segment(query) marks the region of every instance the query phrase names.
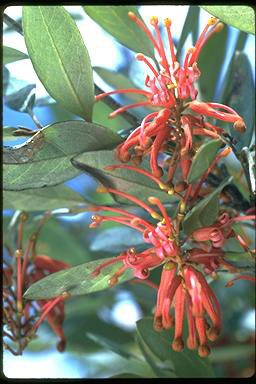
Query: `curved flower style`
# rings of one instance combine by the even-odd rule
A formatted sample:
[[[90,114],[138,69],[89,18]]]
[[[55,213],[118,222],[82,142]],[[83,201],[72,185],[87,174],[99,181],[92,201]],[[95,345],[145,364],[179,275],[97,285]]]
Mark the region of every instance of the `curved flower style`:
[[[224,129],[204,121],[203,116],[212,117],[224,121],[234,123],[234,128],[241,133],[245,131],[245,124],[242,118],[230,107],[216,103],[203,103],[195,100],[198,92],[194,86],[200,75],[197,63],[198,57],[203,46],[213,34],[222,30],[223,26],[216,18],[210,18],[194,47],[188,49],[182,66],[177,60],[171,32],[171,20],[167,18],[163,21],[168,36],[169,52],[165,51],[158,24],[158,18],[154,16],[150,18],[150,24],[154,28],[156,39],[144,23],[133,13],[129,11],[128,16],[133,21],[148,35],[158,55],[159,72],[143,54],[137,53],[136,60],[144,62],[152,76],[146,75],[145,84],[150,90],[128,89],[116,90],[95,96],[97,101],[108,95],[126,93],[137,93],[145,96],[148,100],[121,107],[111,113],[108,117],[114,117],[128,109],[143,106],[163,107],[161,111],[148,114],[143,120],[140,126],[133,131],[124,142],[118,146],[115,153],[118,160],[122,162],[127,162],[131,160],[137,165],[142,161],[143,156],[150,155],[150,165],[154,176],[159,177],[163,176],[163,169],[158,163],[158,155],[167,150],[169,141],[176,145],[169,163],[168,182],[172,182],[178,163],[180,164],[184,180],[186,182],[192,161],[193,154],[192,141],[193,135],[202,135],[217,139],[224,133]],[[188,108],[200,115],[198,116],[184,112]],[[192,98],[191,102],[183,103],[187,98]],[[170,62],[166,59],[170,56]],[[225,111],[219,111],[219,107]]]

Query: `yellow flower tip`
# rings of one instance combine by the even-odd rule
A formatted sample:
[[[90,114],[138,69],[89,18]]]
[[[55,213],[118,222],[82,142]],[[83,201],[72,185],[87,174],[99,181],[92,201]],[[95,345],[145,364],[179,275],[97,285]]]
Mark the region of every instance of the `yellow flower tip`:
[[[195,47],[191,47],[187,49],[186,54],[190,54],[189,53],[193,54],[195,51],[196,50]]]
[[[161,220],[162,219],[160,215],[155,212],[151,212],[151,217],[158,220],[160,219]]]
[[[17,249],[15,252],[16,259],[17,258],[22,257],[22,249]]]
[[[128,12],[128,16],[132,21],[136,21],[137,20],[137,16],[132,12],[130,12],[132,11]]]
[[[179,210],[180,211],[178,212],[183,214],[185,211],[186,207],[186,203],[183,202],[183,200],[180,204]]]
[[[157,202],[157,199],[155,197],[151,196],[152,197],[148,197],[148,201],[152,204],[157,204],[156,200]]]
[[[101,193],[107,193],[108,191],[109,190],[105,187],[103,186],[101,186],[97,188],[96,191],[96,192]]]
[[[175,266],[175,264],[173,262],[169,261],[165,263],[163,268],[166,270],[170,270],[174,268]]]
[[[18,313],[22,313],[23,309],[22,304],[22,302],[18,301],[17,303],[17,307]]]
[[[213,17],[212,17],[208,19],[208,25],[213,25],[219,20],[217,18]]]
[[[165,18],[164,21],[164,26],[167,27],[171,26],[172,22],[170,18]]]
[[[135,60],[142,61],[145,59],[145,58],[143,54],[142,53],[137,53],[139,54],[136,54],[135,58],[137,59]]]
[[[153,26],[157,26],[158,24],[158,17],[154,16],[151,16],[150,19],[150,24]]]
[[[171,188],[167,191],[168,195],[173,195],[174,193],[174,188]]]

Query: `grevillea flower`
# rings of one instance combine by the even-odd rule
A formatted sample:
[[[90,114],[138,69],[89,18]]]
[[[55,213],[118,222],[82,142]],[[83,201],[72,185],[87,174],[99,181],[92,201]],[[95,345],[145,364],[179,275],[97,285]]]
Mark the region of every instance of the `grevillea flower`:
[[[114,284],[118,281],[118,277],[128,268],[132,268],[134,276],[145,280],[149,275],[151,269],[163,263],[168,259],[176,259],[178,248],[176,241],[176,229],[173,221],[168,215],[164,207],[158,198],[149,196],[148,200],[151,205],[156,205],[161,213],[156,211],[150,206],[139,199],[127,193],[122,192],[112,188],[101,187],[96,190],[102,193],[109,192],[119,195],[133,202],[148,212],[153,219],[157,220],[156,225],[122,209],[109,206],[91,206],[89,210],[96,211],[109,211],[119,215],[113,216],[107,216],[96,214],[92,215],[92,222],[89,227],[94,228],[104,222],[110,221],[123,224],[135,229],[143,234],[143,238],[146,244],[150,244],[152,247],[140,253],[136,253],[135,248],[130,248],[115,259],[103,264],[94,271],[92,275],[97,275],[101,269],[108,265],[116,262],[122,260],[124,265],[119,270],[110,280],[110,285]],[[114,165],[106,168],[109,169],[121,168],[132,169],[149,177],[167,192],[175,193],[171,189],[157,178],[146,171],[129,166],[123,165]]]
[[[121,107],[111,113],[108,117],[114,117],[127,109],[150,105],[163,108],[161,111],[148,114],[143,120],[140,126],[133,131],[124,142],[117,147],[115,152],[116,158],[122,162],[127,162],[131,160],[137,165],[142,161],[143,156],[149,155],[151,169],[154,176],[159,177],[163,175],[163,167],[158,164],[158,155],[168,149],[171,142],[176,146],[168,165],[168,182],[172,182],[178,163],[182,170],[184,181],[186,181],[192,161],[193,154],[192,139],[194,135],[202,135],[217,139],[224,133],[224,129],[203,121],[202,116],[212,117],[229,122],[233,122],[236,130],[244,133],[245,127],[243,119],[231,108],[221,104],[199,102],[195,100],[198,92],[195,87],[195,83],[201,74],[196,63],[201,50],[205,43],[213,34],[222,30],[223,26],[216,18],[210,18],[207,24],[196,42],[195,47],[189,48],[185,56],[183,66],[177,60],[171,32],[171,19],[165,18],[164,23],[168,39],[169,51],[165,51],[158,24],[158,18],[154,16],[150,18],[150,24],[154,29],[156,38],[142,21],[133,13],[129,11],[128,16],[133,21],[145,32],[150,39],[157,53],[159,68],[158,71],[143,54],[137,53],[136,59],[145,63],[150,75],[146,74],[145,83],[149,91],[137,89],[125,89],[108,92],[96,96],[96,101],[113,94],[132,93],[144,95],[148,100]],[[199,114],[199,118],[192,114],[186,113],[187,107]],[[191,97],[191,102],[184,101]]]
[[[12,335],[9,333],[4,334],[19,344],[18,352],[15,352],[8,344],[4,343],[7,349],[16,355],[21,354],[29,341],[33,337],[34,333],[46,317],[50,326],[60,339],[57,344],[57,348],[61,353],[65,348],[66,340],[62,329],[62,325],[64,320],[64,301],[69,295],[65,293],[51,300],[41,300],[23,301],[22,296],[23,292],[32,284],[47,275],[70,267],[70,265],[61,261],[56,260],[44,255],[34,255],[34,257],[29,257],[33,242],[33,235],[29,241],[25,253],[24,258],[21,249],[16,250],[15,254],[17,263],[15,273],[12,264],[3,270],[5,283],[4,290],[4,295],[5,299],[4,306],[4,320],[9,324]],[[13,284],[16,278],[16,294],[13,289]],[[35,324],[34,319],[39,316],[39,318]]]
[[[224,244],[228,238],[236,236],[240,243],[243,245],[241,241],[239,235],[238,237],[232,229],[231,226],[232,223],[247,220],[255,220],[256,216],[254,215],[248,215],[230,218],[227,212],[223,212],[219,217],[216,223],[208,227],[203,227],[196,230],[192,232],[191,236],[194,241],[198,242],[211,241],[212,247],[217,248],[221,248]]]

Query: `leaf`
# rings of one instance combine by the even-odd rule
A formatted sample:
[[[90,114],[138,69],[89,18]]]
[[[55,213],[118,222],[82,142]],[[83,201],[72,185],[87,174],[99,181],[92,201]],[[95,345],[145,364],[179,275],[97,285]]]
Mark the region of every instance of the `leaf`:
[[[60,295],[65,292],[71,293],[71,296],[82,295],[102,290],[109,288],[108,281],[118,270],[118,269],[124,265],[121,260],[102,269],[98,276],[94,277],[91,274],[95,269],[104,263],[114,259],[112,258],[101,259],[95,260],[61,271],[51,274],[31,285],[23,296],[27,299],[32,299],[36,300],[43,299],[49,299]],[[119,277],[118,284],[128,280],[134,277],[132,269],[129,268]]]
[[[67,110],[84,118],[88,121],[91,121],[94,98],[94,87],[92,71],[89,55],[85,46],[81,35],[73,19],[62,6],[47,6],[24,6],[22,17],[24,36],[27,49],[36,73],[49,94],[57,101],[61,103]]]
[[[27,112],[28,110],[33,108],[35,101],[35,92],[36,86],[35,84],[31,84],[26,81],[17,78],[10,74],[10,72],[4,66],[4,73],[3,71],[4,81],[3,93],[4,95],[4,104],[10,108],[17,111],[22,112]]]
[[[151,351],[153,353],[162,361],[170,360],[173,364],[176,375],[180,378],[199,378],[201,377],[206,378],[215,377],[208,358],[200,358],[196,351],[189,350],[186,348],[181,352],[178,353],[172,350],[170,343],[174,335],[174,330],[163,331],[160,333],[153,330],[153,317],[146,317],[136,322],[138,334]]]
[[[209,167],[212,163],[215,158],[220,147],[222,146],[223,142],[222,140],[217,139],[215,140],[211,140],[202,145],[197,152],[192,161],[191,167],[187,179],[189,184],[190,183],[197,181]]]
[[[200,10],[201,9],[197,6],[189,6],[189,7],[185,21],[180,38],[179,39],[176,56],[178,60],[180,57],[181,51],[184,44],[189,34],[192,33],[192,40],[193,46],[195,45],[198,32],[198,21]]]
[[[3,191],[3,205],[4,209],[31,211],[45,210],[49,210],[59,208],[67,208],[74,207],[79,205],[88,203],[88,201],[80,194],[64,185],[59,185],[51,187],[41,188],[36,191],[36,193],[34,189],[27,189],[20,191]]]
[[[119,131],[121,126],[123,129],[131,127],[131,125],[125,118],[122,114],[116,116],[115,119],[108,119],[107,117],[114,109],[108,106],[103,99],[96,102],[94,106],[93,113],[93,122],[96,123],[103,125],[109,128],[115,132]]]
[[[37,132],[34,136],[25,143],[15,147],[10,148],[6,147],[3,154],[4,170],[3,187],[7,190],[20,190],[32,188],[39,188],[45,186],[51,186],[59,184],[79,174],[78,170],[74,168],[70,162],[70,158],[82,152],[90,150],[98,150],[102,148],[112,148],[121,141],[119,135],[104,127],[99,125],[82,121],[67,121],[53,124],[46,127]]]
[[[228,28],[224,24],[224,28],[219,32],[213,34],[201,49],[197,62],[199,68],[201,72],[198,82],[202,96],[202,100],[206,102],[212,102],[214,99],[214,95],[216,90],[218,79],[219,79],[227,51],[227,46]]]
[[[103,230],[96,234],[93,240],[90,245],[90,251],[98,251],[113,252],[113,249],[118,253],[123,251],[132,246],[137,246],[145,243],[144,242],[143,237],[141,233],[135,230],[128,228],[124,227],[116,227]]]
[[[138,359],[137,356],[131,353],[125,349],[119,344],[118,343],[108,339],[101,335],[96,335],[89,332],[86,332],[86,336],[90,339],[99,344],[104,348],[106,348],[126,359],[128,359],[133,358]]]
[[[236,6],[228,5],[218,5],[216,6],[202,6],[203,9],[208,12],[212,15],[216,17],[221,19],[221,21],[241,30],[248,33],[255,34],[255,12],[252,6],[234,5]]]
[[[145,359],[145,360],[149,365],[157,377],[162,378],[172,378],[177,377],[171,370],[167,371],[167,370],[160,367],[156,364],[155,359],[148,349],[146,345],[143,341],[141,337],[138,334],[137,337],[137,341],[141,351]]]
[[[124,6],[94,6],[83,6],[85,11],[93,20],[114,37],[122,44],[128,48],[136,52],[140,52],[154,59],[154,50],[153,45],[151,41],[144,31],[134,22],[128,17],[128,12],[134,12],[139,19],[142,20],[137,10],[137,7],[132,5]]]
[[[188,236],[194,231],[199,228],[209,226],[213,224],[216,220],[218,216],[219,208],[219,197],[222,189],[232,181],[232,177],[230,177],[225,180],[212,192],[208,196],[204,198],[189,211],[186,215],[183,222],[183,227],[185,232]]]
[[[157,197],[163,202],[172,202],[177,200],[161,190],[158,185],[147,177],[136,172],[137,171],[122,169],[117,169],[113,171],[105,170],[105,166],[116,164],[120,164],[115,158],[113,151],[102,150],[104,151],[100,151],[90,152],[79,155],[72,159],[72,164],[80,169],[93,176],[105,186],[110,186],[120,191],[129,193],[145,202],[148,202],[147,198],[153,195]],[[128,204],[132,204],[126,199],[117,195],[113,195],[116,201]],[[139,167],[148,171],[149,171],[149,167],[148,160],[144,160]]]
[[[246,126],[246,133],[240,133],[235,131],[232,124],[228,124],[228,129],[229,133],[237,142],[235,145],[239,153],[244,146],[250,146],[254,130],[255,122],[255,89],[251,66],[248,57],[245,53],[237,51],[233,58],[223,87],[223,91],[221,99],[223,104],[227,105],[234,109],[244,119]]]
[[[13,48],[7,46],[3,46],[3,65],[20,60],[28,58],[28,55],[20,51]]]

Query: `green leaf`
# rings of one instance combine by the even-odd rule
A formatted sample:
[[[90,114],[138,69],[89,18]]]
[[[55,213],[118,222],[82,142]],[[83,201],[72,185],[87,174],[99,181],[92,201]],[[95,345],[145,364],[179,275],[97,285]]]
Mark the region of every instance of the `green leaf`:
[[[31,84],[24,80],[14,77],[6,67],[4,67],[3,75],[4,79],[4,85],[3,89],[4,99],[4,104],[10,108],[17,111],[22,112],[27,112],[28,110],[33,108],[35,101],[35,90],[36,86],[35,84]]]
[[[218,139],[214,140],[211,140],[202,145],[197,152],[192,161],[191,167],[187,179],[189,184],[190,183],[197,181],[209,167],[212,163],[216,156],[219,149],[223,143],[223,141]]]
[[[36,191],[36,193],[34,189],[27,189],[20,191],[3,191],[3,205],[4,209],[31,211],[46,210],[60,208],[69,208],[88,203],[86,199],[78,193],[70,188],[64,185],[59,185],[51,187],[41,188]]]
[[[99,125],[82,121],[67,121],[53,124],[46,127],[37,132],[34,136],[25,143],[15,147],[10,148],[6,147],[3,154],[4,170],[3,187],[7,190],[20,190],[32,188],[39,188],[45,186],[54,186],[80,174],[78,170],[71,165],[70,158],[82,152],[90,150],[98,150],[104,148],[112,148],[121,141],[120,136],[108,129]]]
[[[214,191],[204,198],[189,211],[186,215],[184,219],[183,226],[185,232],[188,236],[194,231],[199,228],[209,226],[213,224],[216,220],[218,216],[219,208],[219,197],[222,189],[232,181],[232,177],[229,177],[221,183],[219,187],[214,190]]]
[[[250,358],[254,358],[255,352],[255,346],[253,345],[245,345],[237,344],[235,345],[224,346],[212,348],[211,353],[209,357],[210,361],[216,363],[220,363],[222,364],[226,362],[235,361],[239,362],[242,359],[246,359],[247,362]]]
[[[43,299],[49,299],[60,295],[65,292],[71,293],[71,296],[82,295],[102,290],[109,288],[108,281],[118,270],[118,269],[124,265],[121,260],[102,269],[98,276],[94,277],[91,274],[95,269],[104,263],[114,259],[112,258],[103,258],[105,259],[100,259],[81,264],[71,268],[51,274],[31,285],[23,296],[27,299],[32,299],[36,300]],[[134,277],[132,269],[129,268],[119,277],[118,284],[128,280]]]
[[[110,113],[113,112],[114,109],[108,106],[103,99],[96,102],[94,106],[93,113],[93,122],[103,125],[109,128],[115,132],[117,132],[121,129],[119,128],[122,127],[122,129],[130,128],[131,124],[126,120],[122,114],[118,115],[113,119],[109,119],[107,118]]]
[[[173,364],[176,375],[180,378],[206,378],[215,377],[208,358],[200,358],[196,351],[189,350],[186,348],[181,352],[178,353],[172,350],[171,345],[170,345],[174,335],[174,330],[172,329],[167,331],[157,332],[153,329],[153,317],[146,317],[136,322],[138,334],[151,351],[162,361],[170,360]]]
[[[24,6],[23,11],[22,18],[25,41],[29,55],[35,70],[39,78],[48,92],[55,100],[59,102],[68,110],[84,118],[88,121],[91,121],[94,98],[94,87],[92,71],[89,55],[85,46],[81,35],[73,19],[62,6],[47,6]]]
[[[245,6],[241,5],[237,6],[227,5],[219,5],[215,6],[202,6],[203,9],[208,12],[212,15],[216,17],[221,19],[221,21],[241,30],[248,33],[255,34],[255,12],[253,7],[245,5]]]
[[[86,336],[90,339],[99,344],[104,348],[106,348],[110,350],[124,358],[127,359],[133,358],[138,359],[137,356],[126,350],[127,349],[122,348],[122,346],[116,342],[114,342],[101,335],[96,335],[89,332],[86,332]]]
[[[236,147],[239,153],[244,146],[250,146],[255,126],[255,90],[254,83],[250,61],[245,53],[237,51],[233,58],[223,87],[223,91],[221,99],[222,103],[227,105],[234,109],[244,119],[246,126],[246,133],[240,133],[235,131],[232,124],[228,124],[229,133],[237,142]]]
[[[180,38],[179,39],[176,56],[178,60],[180,57],[181,51],[184,44],[189,34],[192,33],[192,40],[193,46],[195,45],[198,32],[198,21],[200,10],[201,9],[197,6],[189,6],[188,12],[185,21]]]
[[[113,171],[105,170],[105,166],[116,164],[119,164],[114,155],[114,151],[103,150],[101,151],[90,152],[79,155],[72,159],[72,163],[80,169],[93,176],[105,186],[110,186],[120,191],[129,193],[145,202],[148,202],[148,197],[153,196],[158,197],[163,202],[172,202],[177,200],[173,197],[170,197],[167,193],[162,191],[156,183],[152,181],[147,177],[136,172],[137,171],[122,169],[117,169]],[[116,201],[128,204],[132,204],[126,199],[117,195],[113,195]],[[140,168],[150,171],[148,161],[147,159],[141,163]]]
[[[137,337],[137,341],[141,351],[145,359],[145,360],[149,365],[157,377],[162,378],[171,378],[178,377],[172,371],[164,369],[156,364],[154,355],[151,352],[145,343],[144,343],[142,338],[141,338],[138,333]]]
[[[7,46],[3,46],[3,65],[20,60],[28,58],[28,57],[25,53],[21,52],[20,51],[13,48]]]
[[[128,12],[134,12],[138,18],[142,20],[137,10],[136,6],[129,5],[127,6],[98,6],[92,5],[94,6],[83,6],[86,13],[97,23],[104,29],[114,37],[122,44],[128,48],[136,52],[140,52],[154,59],[154,50],[153,45],[151,41],[145,32],[134,22],[128,17]]]
[[[214,96],[217,85],[218,80],[220,76],[227,50],[227,46],[228,28],[224,25],[223,30],[214,34],[209,39],[203,46],[201,50],[197,61],[201,74],[198,80],[198,82],[202,96],[202,101],[208,102],[212,102],[214,100]]]

